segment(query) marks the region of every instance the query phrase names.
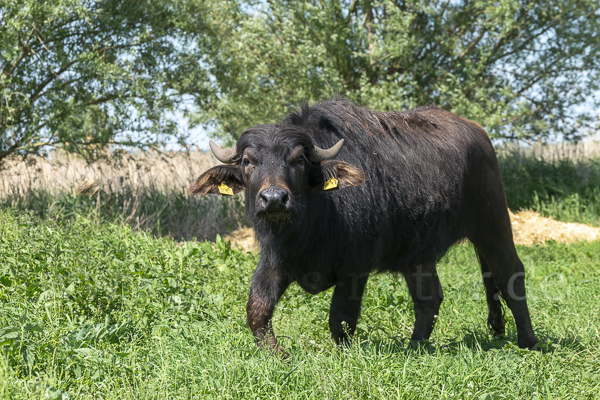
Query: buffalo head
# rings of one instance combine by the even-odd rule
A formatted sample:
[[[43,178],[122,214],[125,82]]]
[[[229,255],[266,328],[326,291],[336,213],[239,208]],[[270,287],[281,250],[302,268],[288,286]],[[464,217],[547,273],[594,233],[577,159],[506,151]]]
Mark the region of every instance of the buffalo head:
[[[210,146],[215,158],[228,165],[219,165],[206,171],[190,185],[189,193],[204,195],[209,193],[231,195],[245,190],[248,215],[251,221],[261,221],[279,224],[301,218],[307,207],[310,197],[319,192],[325,192],[350,186],[358,186],[365,180],[364,173],[353,165],[335,159],[343,148],[344,139],[325,149],[316,146],[307,134],[296,128],[277,125],[261,125],[244,131],[234,148],[223,149],[211,141]]]

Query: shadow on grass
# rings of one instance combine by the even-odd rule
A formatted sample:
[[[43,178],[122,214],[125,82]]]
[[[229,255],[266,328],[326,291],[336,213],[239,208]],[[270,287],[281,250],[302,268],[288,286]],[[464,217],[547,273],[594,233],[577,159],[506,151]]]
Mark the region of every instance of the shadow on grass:
[[[509,348],[517,349],[522,352],[537,351],[553,354],[559,348],[564,348],[576,352],[584,349],[584,345],[574,336],[558,336],[538,333],[539,342],[531,350],[519,348],[517,344],[517,335],[513,332],[497,337],[485,332],[475,331],[468,331],[463,337],[440,342],[427,340],[419,341],[413,341],[406,337],[391,337],[383,339],[376,339],[366,335],[358,335],[355,339],[353,346],[360,346],[361,350],[371,353],[380,354],[434,354],[439,353],[456,354],[466,349],[484,352]]]

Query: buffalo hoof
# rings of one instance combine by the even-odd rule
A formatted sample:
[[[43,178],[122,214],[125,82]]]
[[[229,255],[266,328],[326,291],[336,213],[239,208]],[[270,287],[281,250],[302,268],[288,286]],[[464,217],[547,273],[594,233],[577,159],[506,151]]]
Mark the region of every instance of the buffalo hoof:
[[[431,349],[435,346],[427,339],[411,339],[408,344],[408,349],[411,350],[415,350],[421,352],[423,352]]]
[[[518,345],[520,348],[532,350],[538,350],[538,347],[535,346],[539,343],[540,343],[538,339],[533,335],[523,339],[519,338],[518,341]]]
[[[498,315],[494,316],[490,315],[488,319],[488,325],[490,329],[490,333],[495,337],[505,336],[505,320],[503,316],[502,315]]]
[[[495,327],[491,325],[489,325],[491,335],[496,338],[500,338],[505,336],[505,329],[504,327],[500,328]]]
[[[284,360],[288,360],[291,356],[290,355],[282,346],[278,345],[274,348],[269,350],[275,355],[275,356]]]

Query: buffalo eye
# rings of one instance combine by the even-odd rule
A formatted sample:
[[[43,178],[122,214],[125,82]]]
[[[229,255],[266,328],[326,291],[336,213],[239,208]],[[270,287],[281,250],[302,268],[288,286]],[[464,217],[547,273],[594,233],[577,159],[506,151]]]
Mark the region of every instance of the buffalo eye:
[[[242,165],[245,167],[251,166],[253,165],[248,158],[244,157],[242,161]]]
[[[306,159],[304,155],[302,155],[298,158],[297,163],[300,165],[304,165],[306,163]]]

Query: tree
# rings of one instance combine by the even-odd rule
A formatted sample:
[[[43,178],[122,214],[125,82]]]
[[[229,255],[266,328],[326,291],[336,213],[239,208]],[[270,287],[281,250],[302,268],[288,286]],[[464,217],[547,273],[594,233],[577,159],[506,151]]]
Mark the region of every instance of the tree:
[[[542,2],[523,0],[480,1],[368,0],[270,0],[266,1],[221,1],[215,6],[211,29],[214,35],[210,52],[210,69],[216,86],[212,97],[199,99],[197,103],[205,112],[196,116],[196,122],[213,127],[215,135],[232,141],[246,128],[257,123],[275,122],[298,100],[316,101],[338,94],[377,110],[400,110],[432,103],[480,123],[496,138],[538,139],[551,137],[578,138],[596,125],[600,76],[600,3],[596,0],[549,0]]]
[[[182,137],[176,126],[173,113],[190,93],[200,96],[209,89],[207,76],[202,66],[203,16],[202,2],[154,0],[136,1],[106,0],[0,0],[0,160],[12,154],[30,155],[39,153],[50,147],[58,147],[92,156],[96,150],[112,143],[145,147],[157,145],[168,136]]]

